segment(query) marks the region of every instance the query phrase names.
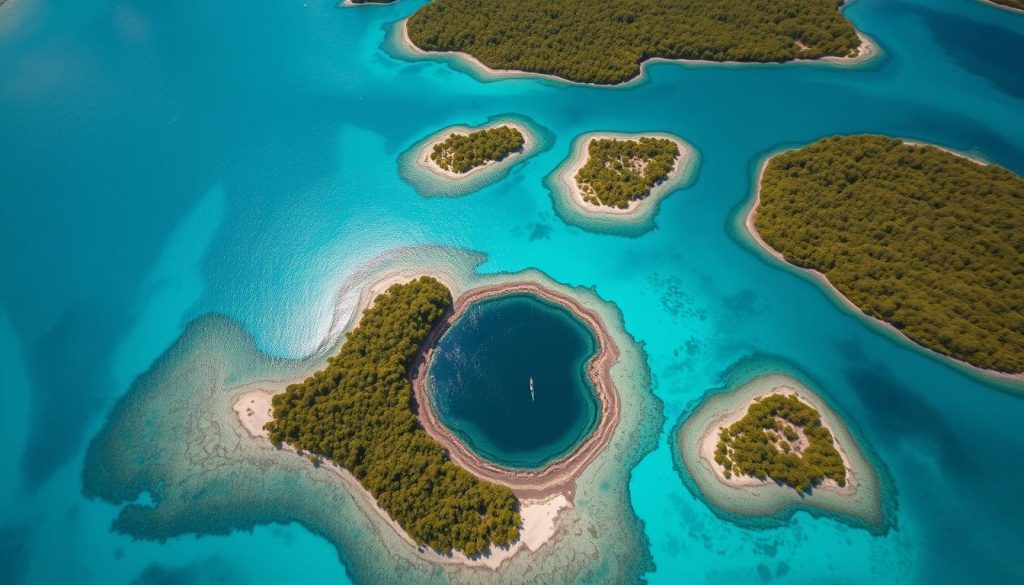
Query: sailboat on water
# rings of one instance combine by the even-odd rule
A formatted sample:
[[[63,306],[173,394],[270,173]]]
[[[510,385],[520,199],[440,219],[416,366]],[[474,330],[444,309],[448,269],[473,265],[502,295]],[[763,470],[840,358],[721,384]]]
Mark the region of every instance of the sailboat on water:
[[[535,401],[534,386],[534,381],[532,377],[530,377],[529,380],[529,386],[531,397],[531,401]]]

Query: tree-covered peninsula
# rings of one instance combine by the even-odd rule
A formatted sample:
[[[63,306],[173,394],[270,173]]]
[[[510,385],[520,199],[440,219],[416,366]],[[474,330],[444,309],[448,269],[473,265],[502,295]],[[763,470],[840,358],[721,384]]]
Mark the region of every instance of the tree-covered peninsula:
[[[423,430],[411,407],[412,397],[408,371],[418,349],[452,302],[449,290],[434,278],[422,277],[411,282],[390,287],[364,313],[358,326],[349,332],[338,354],[329,359],[327,367],[273,398],[273,420],[265,425],[274,444],[286,443],[332,461],[349,470],[374,497],[378,503],[414,540],[442,553],[458,548],[470,556],[484,551],[489,543],[506,546],[518,538],[519,526],[518,501],[509,488],[480,480],[450,461],[447,452]]]
[[[1024,372],[1024,179],[996,165],[985,165],[934,147],[913,145],[888,137],[865,135],[832,138],[772,157],[763,172],[754,226],[764,241],[793,264],[823,272],[831,284],[867,314],[887,322],[921,345],[978,367],[1005,372]]]
[[[525,137],[518,129],[503,125],[498,127],[483,129],[467,134],[452,133],[446,140],[434,145],[429,158],[442,169],[461,174],[491,162],[500,161],[512,153],[522,151],[525,144]]]
[[[840,487],[846,484],[846,470],[841,457],[833,444],[833,438],[829,429],[822,426],[819,412],[793,395],[772,394],[753,401],[744,417],[726,428],[721,428],[714,457],[716,462],[722,466],[727,479],[735,475],[744,475],[764,480],[769,479],[789,486],[800,492],[807,492],[826,478],[834,480]]]
[[[662,138],[641,137],[636,140],[628,140],[601,138],[592,139],[589,143],[586,163],[576,172],[575,181],[585,201],[592,204],[626,209],[630,202],[645,198],[654,186],[666,179],[672,171],[680,154],[678,146],[674,141]]]
[[[838,9],[842,2],[831,0],[636,0],[630,2],[538,0],[433,0],[408,18],[407,29],[410,41],[422,50],[465,52],[492,69],[507,69],[554,75],[572,81],[606,84],[620,83],[638,75],[642,61],[652,58],[752,62],[777,62],[796,59],[815,59],[828,56],[847,57],[855,54],[861,42],[853,26]]]

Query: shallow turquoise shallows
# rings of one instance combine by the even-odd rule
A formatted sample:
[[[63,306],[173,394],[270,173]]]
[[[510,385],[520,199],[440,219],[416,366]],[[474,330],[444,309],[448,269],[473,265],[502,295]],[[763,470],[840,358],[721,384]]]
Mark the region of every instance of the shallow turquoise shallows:
[[[125,503],[83,497],[85,451],[134,380],[167,351],[194,319],[214,312],[238,322],[270,356],[304,357],[330,341],[332,318],[344,282],[366,261],[398,247],[427,244],[468,248],[488,255],[481,272],[511,272],[534,266],[558,282],[591,288],[620,309],[628,332],[642,344],[666,418],[657,447],[632,471],[629,502],[644,525],[650,584],[709,583],[1023,583],[1024,398],[958,370],[848,312],[819,287],[756,251],[735,227],[763,155],[837,133],[881,132],[968,151],[1024,174],[1024,17],[975,0],[856,0],[845,12],[885,50],[881,59],[854,69],[814,64],[728,66],[654,63],[641,84],[615,89],[573,86],[527,79],[482,82],[441,62],[397,60],[381,48],[393,23],[416,10],[424,0],[349,9],[335,9],[336,0],[76,0],[8,0],[0,6],[0,423],[0,583],[252,583],[348,583],[344,559],[362,551],[339,551],[300,523],[217,527],[214,535],[137,539],[111,529]],[[879,535],[803,511],[779,525],[761,528],[723,518],[686,487],[674,467],[668,432],[738,363],[781,363],[806,374],[878,463],[896,499],[890,529]],[[662,199],[652,230],[636,238],[591,233],[560,221],[543,180],[565,157],[575,136],[596,130],[670,132],[695,145],[702,157],[695,183]],[[399,174],[399,156],[422,138],[453,124],[476,125],[508,113],[527,117],[552,133],[550,148],[513,167],[503,180],[463,197],[422,198]],[[182,437],[122,437],[158,463],[160,445]],[[161,497],[155,492],[125,497],[146,504]]]
[[[512,294],[485,299],[472,304],[440,339],[428,371],[430,399],[441,422],[482,459],[504,467],[516,469],[537,469],[568,453],[585,439],[599,418],[599,404],[586,372],[586,364],[595,353],[597,344],[592,332],[567,310],[530,294]]]

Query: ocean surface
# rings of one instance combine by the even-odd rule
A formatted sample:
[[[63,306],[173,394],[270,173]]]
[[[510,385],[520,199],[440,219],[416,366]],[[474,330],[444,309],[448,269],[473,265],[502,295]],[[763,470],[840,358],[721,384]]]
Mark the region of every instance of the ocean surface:
[[[403,61],[382,50],[390,26],[422,5],[420,0],[349,10],[310,0],[187,2],[9,0],[0,7],[0,417],[6,440],[0,459],[0,583],[347,583],[346,569],[332,545],[297,522],[221,534],[138,541],[110,529],[120,506],[82,496],[85,450],[132,383],[198,318],[215,312],[238,322],[269,355],[297,359],[329,343],[335,300],[345,278],[377,255],[407,245],[446,245],[485,253],[484,273],[537,268],[561,283],[590,287],[622,311],[627,330],[643,345],[666,420],[656,447],[632,472],[630,503],[642,522],[652,559],[651,583],[1024,583],[1024,509],[1018,487],[1024,484],[1024,399],[1018,390],[994,385],[892,336],[838,305],[819,287],[754,250],[736,226],[762,156],[836,133],[876,132],[930,142],[982,156],[1024,175],[1024,17],[972,0],[857,0],[846,13],[883,47],[884,56],[855,69],[816,64],[734,66],[654,64],[644,82],[627,88],[591,88],[527,79],[483,82],[440,61]],[[896,499],[890,528],[882,535],[800,512],[779,527],[757,528],[724,520],[686,487],[673,465],[669,432],[736,363],[782,361],[808,375],[871,453]],[[663,199],[652,230],[635,238],[591,233],[560,221],[542,179],[567,155],[573,137],[592,130],[673,132],[697,147],[702,158],[695,183]],[[454,198],[424,198],[399,177],[399,155],[436,129],[511,113],[528,117],[552,133],[552,145],[480,192]]]
[[[516,294],[481,300],[470,307],[439,340],[428,371],[429,394],[439,419],[481,458],[504,467],[519,469],[539,469],[578,446],[594,428],[599,417],[597,398],[587,378],[586,363],[597,351],[597,341],[589,328],[565,309],[532,295]]]

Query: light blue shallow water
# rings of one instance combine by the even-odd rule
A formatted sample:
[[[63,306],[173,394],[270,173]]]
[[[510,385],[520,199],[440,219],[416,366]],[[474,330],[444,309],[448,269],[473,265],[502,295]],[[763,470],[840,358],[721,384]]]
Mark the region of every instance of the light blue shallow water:
[[[82,455],[115,401],[197,316],[219,311],[241,322],[267,353],[292,357],[309,353],[326,336],[336,288],[359,263],[399,245],[444,243],[488,253],[487,272],[537,267],[561,282],[590,286],[621,308],[628,330],[644,344],[667,421],[658,448],[635,469],[630,491],[656,563],[650,582],[1024,582],[1024,507],[1021,503],[1024,399],[985,384],[885,334],[836,306],[819,288],[754,252],[732,227],[760,157],[780,147],[802,144],[832,133],[881,132],[968,150],[1024,174],[1024,18],[971,0],[858,0],[847,13],[885,48],[885,58],[858,70],[812,65],[744,67],[653,65],[646,83],[626,89],[570,87],[528,80],[482,83],[441,63],[398,61],[380,50],[387,26],[422,3],[405,0],[395,6],[339,10],[330,2],[152,2],[9,0],[0,9],[0,387],[8,447],[0,452],[0,566],[10,583],[346,582],[335,549],[299,525],[269,526],[227,536],[137,542],[108,530],[117,508],[81,497]],[[763,354],[789,363],[811,377],[882,463],[897,499],[893,530],[882,536],[801,513],[782,527],[756,531],[722,521],[682,485],[672,465],[667,432],[738,360]],[[654,230],[636,239],[591,234],[560,222],[542,181],[581,132],[663,130],[683,137],[700,149],[702,164],[695,184],[663,200]],[[514,168],[506,179],[467,197],[425,199],[398,177],[398,156],[423,136],[449,124],[478,124],[508,111],[530,117],[553,134],[552,147]]]

